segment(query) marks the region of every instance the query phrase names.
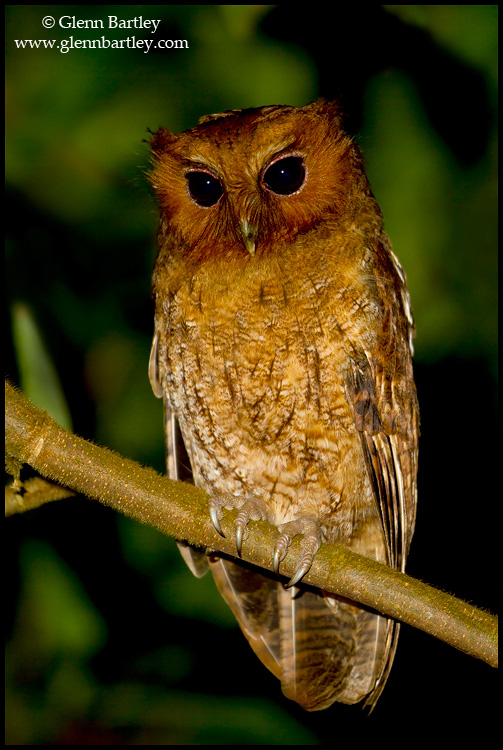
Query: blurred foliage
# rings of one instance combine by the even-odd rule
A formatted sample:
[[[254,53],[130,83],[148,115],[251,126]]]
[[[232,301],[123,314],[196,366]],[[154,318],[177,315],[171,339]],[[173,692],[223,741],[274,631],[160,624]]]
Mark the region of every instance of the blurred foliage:
[[[19,366],[21,391],[29,395],[33,401],[50,413],[57,422],[68,430],[72,429],[71,418],[57,372],[29,307],[22,303],[14,303],[11,311],[12,315],[12,325],[13,341]]]
[[[472,500],[492,496],[495,455],[496,290],[497,6],[339,6],[328,19],[326,6],[6,6],[7,315],[14,333],[7,351],[7,372],[44,408],[65,410],[64,392],[76,432],[163,470],[162,408],[149,389],[147,366],[153,317],[149,277],[155,254],[156,208],[144,175],[148,165],[148,132],[162,125],[176,131],[191,127],[203,113],[278,103],[302,105],[319,96],[342,99],[348,128],[361,146],[393,246],[407,271],[417,326],[417,374],[423,418],[421,501],[411,572],[489,607],[494,598],[490,582],[481,581],[473,559],[491,563],[488,511],[474,512]],[[404,632],[390,682],[374,714],[367,720],[359,708],[339,707],[311,716],[283,699],[276,682],[256,660],[233,623],[210,578],[193,579],[169,539],[78,498],[9,521],[8,551],[14,564],[8,588],[7,744],[326,744],[340,723],[363,741],[389,725],[398,711],[421,732],[426,714],[440,736],[451,729],[457,717],[488,730],[492,696],[478,687],[490,679],[488,669],[419,634]],[[14,39],[95,39],[186,39],[188,50],[20,49]],[[44,16],[102,20],[113,14],[122,19],[160,18],[159,30],[43,29]],[[461,554],[467,528],[480,545],[466,561]]]

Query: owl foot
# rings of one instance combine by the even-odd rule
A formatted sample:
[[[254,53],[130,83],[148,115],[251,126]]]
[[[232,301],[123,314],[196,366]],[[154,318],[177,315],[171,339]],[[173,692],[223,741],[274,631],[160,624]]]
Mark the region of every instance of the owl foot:
[[[302,553],[297,565],[293,576],[285,588],[290,588],[296,585],[308,571],[312,564],[315,555],[322,543],[320,526],[317,520],[311,516],[302,516],[292,521],[279,526],[280,536],[276,542],[273,562],[274,570],[278,575],[280,562],[286,557],[287,551],[294,537],[303,533],[302,549]]]
[[[241,555],[242,543],[248,533],[247,526],[250,520],[265,520],[267,516],[267,510],[264,502],[258,498],[254,497],[241,497],[228,494],[224,494],[216,497],[211,497],[209,503],[210,516],[216,530],[221,536],[225,537],[220,525],[220,520],[223,516],[223,508],[240,510],[235,522],[236,545],[238,554]]]

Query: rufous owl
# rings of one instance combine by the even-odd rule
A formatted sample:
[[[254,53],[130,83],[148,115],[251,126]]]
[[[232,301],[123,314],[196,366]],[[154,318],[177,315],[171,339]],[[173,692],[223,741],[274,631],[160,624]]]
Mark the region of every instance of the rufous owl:
[[[302,535],[302,551],[289,588],[277,577],[238,561],[205,556],[181,543],[181,552],[196,576],[209,569],[255,653],[280,681],[284,694],[308,710],[325,709],[335,701],[374,705],[386,682],[396,649],[399,624],[356,603],[301,584],[322,541],[336,543],[403,571],[415,523],[418,425],[418,408],[412,368],[413,321],[404,273],[383,230],[382,215],[370,189],[359,149],[342,128],[339,104],[320,100],[303,107],[267,106],[204,116],[196,127],[176,135],[162,128],[152,137],[153,167],[150,177],[160,205],[159,252],[154,271],[155,329],[149,371],[154,394],[164,398],[169,477],[179,478],[177,436],[180,431],[196,485],[210,494],[209,513],[218,532],[224,509],[237,508],[236,543],[239,554],[250,520],[265,519],[279,528],[278,542],[271,555],[277,573],[293,536]]]

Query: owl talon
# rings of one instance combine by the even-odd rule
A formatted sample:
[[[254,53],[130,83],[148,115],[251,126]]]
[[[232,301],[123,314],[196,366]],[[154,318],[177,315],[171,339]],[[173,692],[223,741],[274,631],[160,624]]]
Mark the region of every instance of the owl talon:
[[[307,563],[305,563],[301,566],[297,567],[293,577],[290,580],[285,586],[286,590],[296,586],[296,585],[303,577],[309,570],[312,564],[312,558],[311,561]]]
[[[266,516],[265,506],[262,501],[257,498],[248,498],[243,501],[241,505],[241,509],[237,517],[235,522],[236,544],[238,555],[241,555],[242,544],[243,540],[248,536],[248,524],[250,520],[264,520]]]
[[[236,497],[229,494],[210,498],[209,505],[210,516],[216,530],[221,536],[225,538],[219,521],[223,517],[222,508],[240,510],[235,522],[235,536],[238,556],[242,555],[241,554],[243,540],[248,536],[248,531],[247,527],[250,520],[264,520],[266,517],[266,507],[262,500],[255,497]]]
[[[278,576],[279,574],[279,565],[281,561],[284,558],[280,558],[280,554],[278,550],[279,549],[276,549],[274,554],[273,563],[273,567],[274,571]]]
[[[210,498],[209,504],[210,516],[215,529],[221,536],[225,538],[225,535],[222,530],[219,520],[219,510],[221,516],[221,511],[217,502],[214,498]]]
[[[279,569],[279,565],[285,558],[289,547],[294,537],[300,534],[304,535],[302,543],[302,553],[294,573],[290,581],[286,584],[286,588],[290,588],[296,585],[310,569],[315,555],[321,545],[321,530],[318,521],[310,516],[307,517],[303,516],[291,522],[284,524],[279,527],[281,534],[276,543],[275,547],[273,563],[274,570],[278,575]]]
[[[243,530],[242,526],[238,526],[236,520],[236,527],[235,531],[236,539],[236,545],[237,551],[239,556],[241,556],[242,545],[243,535]]]

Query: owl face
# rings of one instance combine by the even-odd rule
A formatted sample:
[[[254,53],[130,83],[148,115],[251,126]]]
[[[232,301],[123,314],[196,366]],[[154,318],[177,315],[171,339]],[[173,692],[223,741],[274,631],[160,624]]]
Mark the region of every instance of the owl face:
[[[340,115],[336,104],[320,100],[302,108],[274,106],[230,112],[205,118],[194,128],[176,135],[161,129],[155,134],[152,144],[155,161],[151,181],[158,195],[162,214],[176,247],[198,261],[206,257],[264,254],[292,244],[299,235],[303,235],[330,217],[340,221],[350,214],[351,199],[356,174],[360,196],[363,185],[369,193],[358,149],[340,128]]]

